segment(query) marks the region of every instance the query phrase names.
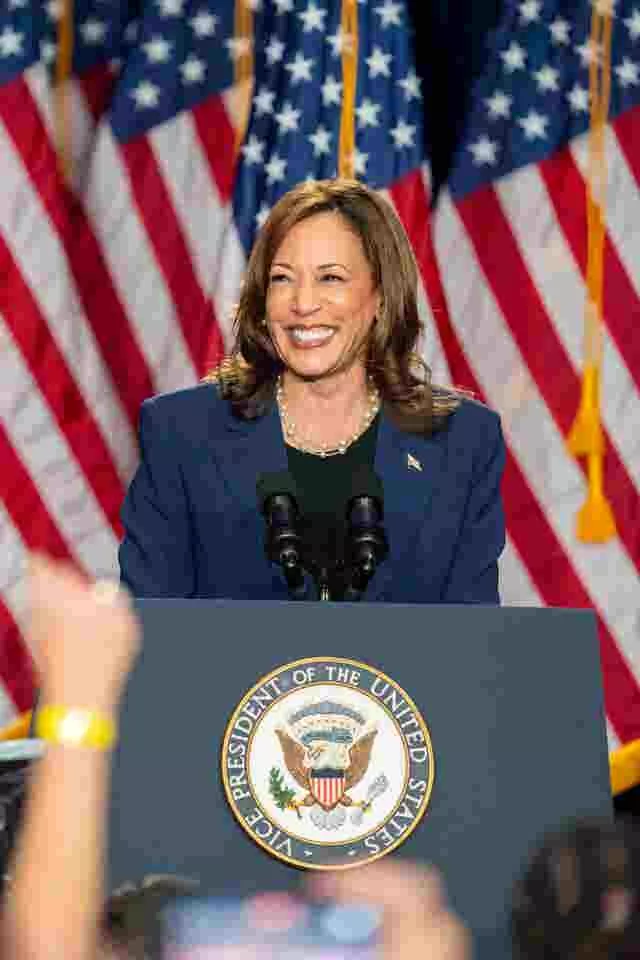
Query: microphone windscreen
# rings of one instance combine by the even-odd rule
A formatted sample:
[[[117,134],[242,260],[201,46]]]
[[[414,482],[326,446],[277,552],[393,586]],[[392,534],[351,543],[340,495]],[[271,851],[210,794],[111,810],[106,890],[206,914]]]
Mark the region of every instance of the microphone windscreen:
[[[384,497],[382,483],[378,476],[370,466],[361,465],[351,474],[349,487],[348,502],[350,502],[357,497],[369,497],[378,501],[382,506]]]
[[[256,488],[261,512],[265,504],[272,496],[285,494],[290,496],[293,500],[297,502],[298,496],[297,490],[292,475],[287,471],[280,471],[276,472],[265,472],[258,475]]]

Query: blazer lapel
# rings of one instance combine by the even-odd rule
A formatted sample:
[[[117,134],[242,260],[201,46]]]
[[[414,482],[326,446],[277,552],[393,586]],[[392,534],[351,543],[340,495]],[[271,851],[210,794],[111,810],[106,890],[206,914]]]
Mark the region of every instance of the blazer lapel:
[[[383,411],[380,423],[374,468],[382,483],[384,494],[384,524],[389,542],[389,554],[369,585],[365,595],[367,600],[374,600],[384,593],[394,573],[408,575],[413,566],[411,555],[415,548],[415,543],[423,528],[425,513],[431,506],[436,484],[442,469],[442,456],[440,448],[433,440],[409,434],[399,429]]]
[[[275,472],[287,470],[287,456],[277,407],[274,402],[269,411],[255,420],[246,421],[235,418],[229,411],[227,419],[228,442],[220,453],[220,461],[225,479],[231,494],[242,503],[245,508],[258,509],[258,503],[256,485],[259,474],[265,472]]]
[[[229,494],[238,502],[242,511],[255,515],[259,512],[257,481],[260,474],[287,470],[287,455],[276,403],[262,416],[252,421],[244,421],[234,417],[229,410],[227,417],[227,442],[219,453],[219,462]],[[278,593],[274,594],[274,599],[286,599],[288,592],[285,576],[279,566],[271,564],[271,572],[277,579],[279,586]],[[313,585],[310,577],[306,574],[304,591],[300,599],[308,599],[312,594]],[[256,548],[261,550],[261,545],[256,542]]]

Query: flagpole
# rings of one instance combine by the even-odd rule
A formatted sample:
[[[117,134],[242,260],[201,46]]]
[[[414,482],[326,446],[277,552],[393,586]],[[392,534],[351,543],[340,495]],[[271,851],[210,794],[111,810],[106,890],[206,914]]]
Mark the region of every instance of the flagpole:
[[[72,156],[69,80],[72,72],[74,39],[73,32],[74,0],[62,0],[60,16],[58,20],[54,102],[56,141],[58,155],[64,177],[68,182],[71,176]]]
[[[585,456],[587,460],[588,491],[586,500],[577,516],[577,536],[583,543],[605,542],[616,535],[616,526],[612,508],[604,492],[603,473],[605,446],[601,420],[601,375],[603,351],[602,315],[603,308],[604,252],[606,233],[606,184],[607,180],[606,129],[610,98],[612,17],[610,0],[603,0],[593,6],[591,27],[590,98],[589,160],[586,188],[587,220],[587,297],[585,306],[584,361],[580,405],[567,439],[568,449],[575,458]]]
[[[355,111],[358,61],[358,25],[357,0],[342,0],[341,24],[342,44],[341,54],[343,85],[340,125],[338,159],[338,175],[342,178],[355,178]]]

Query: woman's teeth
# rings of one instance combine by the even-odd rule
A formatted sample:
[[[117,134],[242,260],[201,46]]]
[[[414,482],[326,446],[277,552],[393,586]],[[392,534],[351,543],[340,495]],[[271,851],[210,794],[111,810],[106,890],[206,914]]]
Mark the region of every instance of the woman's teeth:
[[[296,341],[307,344],[318,344],[327,341],[334,333],[333,329],[325,327],[315,327],[309,328],[295,327],[290,329],[290,335]]]

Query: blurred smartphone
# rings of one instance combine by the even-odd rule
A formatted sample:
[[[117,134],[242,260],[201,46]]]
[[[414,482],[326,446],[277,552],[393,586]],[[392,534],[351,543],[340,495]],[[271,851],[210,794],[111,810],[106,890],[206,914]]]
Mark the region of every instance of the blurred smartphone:
[[[381,960],[381,911],[376,908],[358,904],[313,903],[285,894],[263,893],[249,899],[186,899],[174,902],[162,912],[162,960]]]

